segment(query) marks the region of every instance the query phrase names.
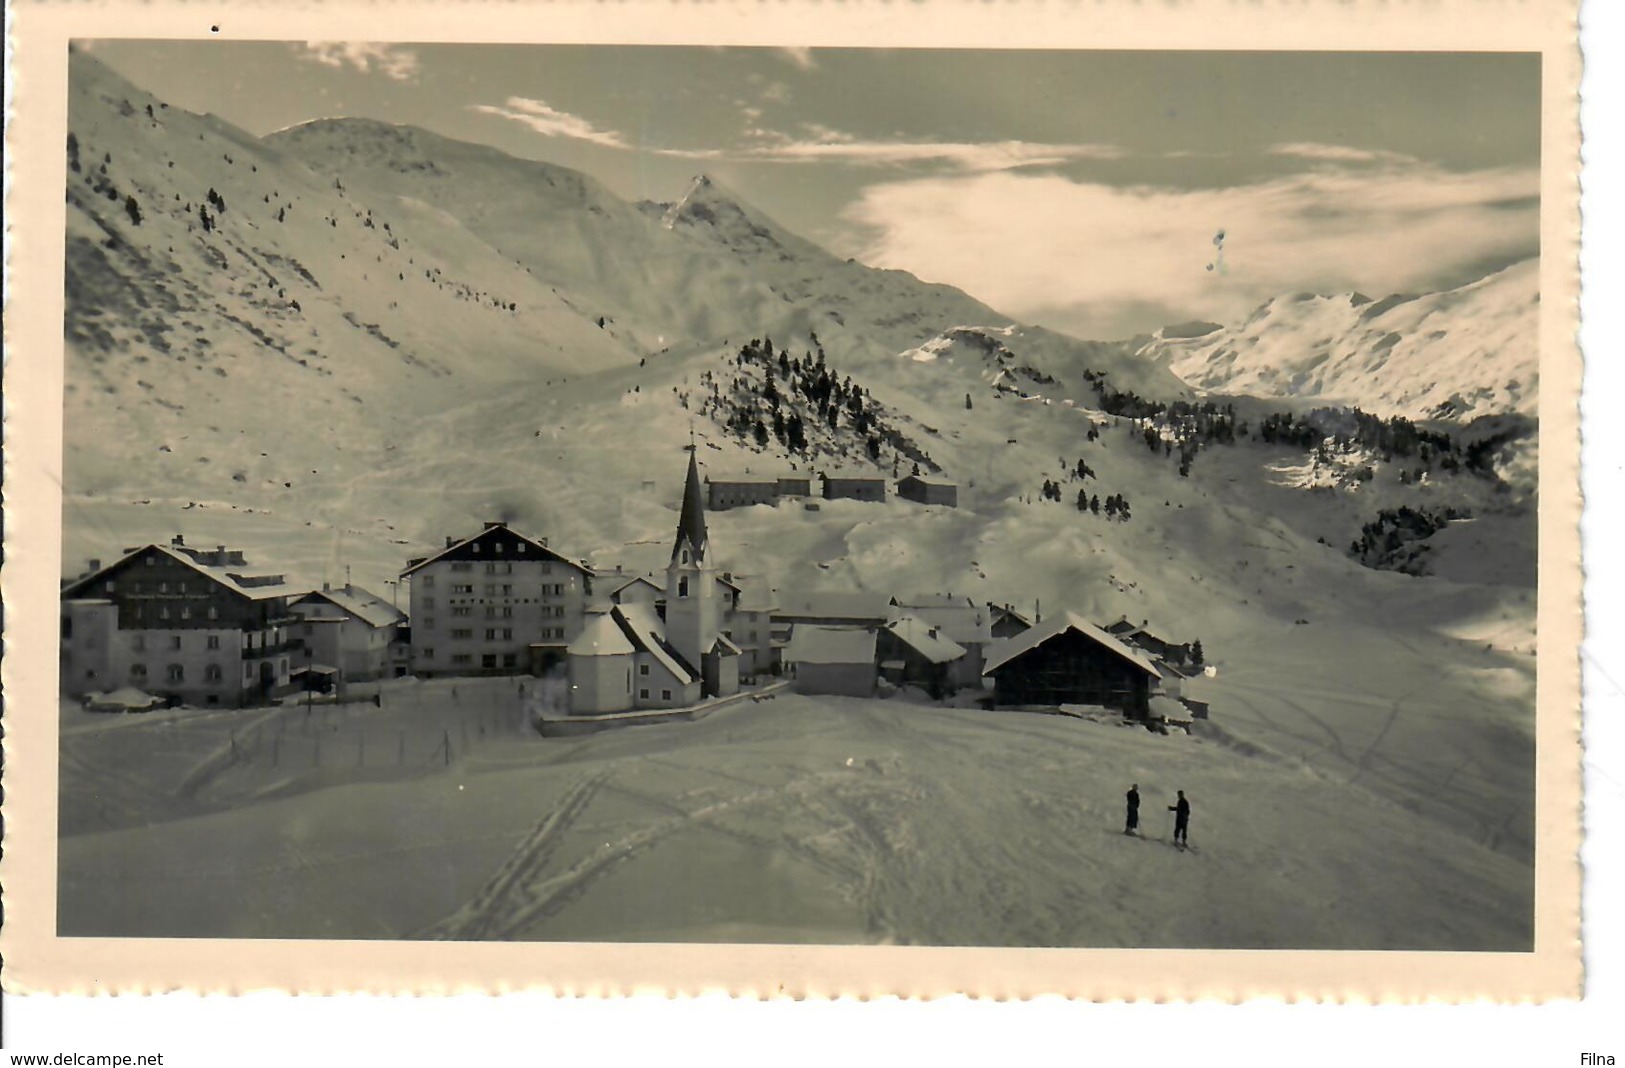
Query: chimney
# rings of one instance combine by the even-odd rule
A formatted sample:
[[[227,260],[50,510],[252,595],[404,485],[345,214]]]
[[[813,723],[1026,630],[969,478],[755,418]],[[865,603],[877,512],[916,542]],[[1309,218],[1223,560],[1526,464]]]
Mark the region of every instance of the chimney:
[[[172,546],[177,547],[184,546],[184,539],[182,534],[176,533],[172,539]]]
[[[99,571],[101,568],[101,561],[97,558],[89,558],[87,562],[88,564],[88,572],[93,573]]]
[[[330,584],[328,581],[324,580],[322,584],[322,592],[326,593],[330,591]]]
[[[218,554],[224,557],[226,553],[226,546],[222,544],[216,546],[216,550]]]
[[[483,529],[488,530],[502,526],[503,522],[499,520],[494,521],[488,520],[483,522]]]
[[[445,540],[445,544],[446,548],[451,548],[455,543],[455,539],[451,536],[446,536]]]

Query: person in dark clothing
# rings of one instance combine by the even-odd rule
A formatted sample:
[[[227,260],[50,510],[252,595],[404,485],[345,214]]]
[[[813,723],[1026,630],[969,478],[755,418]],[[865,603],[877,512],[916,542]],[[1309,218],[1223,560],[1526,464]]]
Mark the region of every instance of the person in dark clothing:
[[[1178,797],[1177,804],[1168,808],[1175,813],[1174,840],[1176,844],[1188,844],[1188,827],[1190,816],[1190,805],[1182,790],[1177,791]]]
[[[1123,834],[1136,834],[1139,818],[1139,811],[1140,799],[1136,783],[1132,785],[1126,796],[1126,823]]]

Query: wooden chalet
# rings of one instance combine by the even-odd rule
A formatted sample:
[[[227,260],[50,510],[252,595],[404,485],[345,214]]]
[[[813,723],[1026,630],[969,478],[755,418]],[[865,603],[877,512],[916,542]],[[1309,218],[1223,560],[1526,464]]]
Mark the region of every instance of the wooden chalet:
[[[1152,685],[1160,680],[1160,673],[1148,655],[1072,613],[1065,612],[991,648],[983,672],[995,680],[995,703],[1002,706],[1057,706],[1063,704],[1086,704],[1113,708],[1134,719],[1147,719]]]

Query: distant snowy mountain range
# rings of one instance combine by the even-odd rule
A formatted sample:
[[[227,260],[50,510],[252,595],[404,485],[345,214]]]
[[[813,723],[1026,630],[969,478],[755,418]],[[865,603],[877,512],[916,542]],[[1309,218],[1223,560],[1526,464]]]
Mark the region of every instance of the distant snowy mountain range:
[[[1272,298],[1236,327],[1197,323],[1163,329],[1140,352],[1201,389],[1266,396],[1311,398],[1328,403],[1355,405],[1374,414],[1453,419],[1510,412],[1534,416],[1538,401],[1538,261],[1527,259],[1456,290],[1418,295],[1392,295],[1375,301],[1359,293],[1328,297],[1305,293]]]

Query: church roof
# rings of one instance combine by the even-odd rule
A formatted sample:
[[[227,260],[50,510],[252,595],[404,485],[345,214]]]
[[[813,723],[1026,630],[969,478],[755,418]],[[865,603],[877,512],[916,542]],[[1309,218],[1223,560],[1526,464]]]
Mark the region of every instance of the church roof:
[[[679,521],[672,552],[672,559],[676,560],[685,540],[692,551],[695,563],[703,562],[707,546],[707,533],[704,515],[704,497],[694,452],[691,451]]]

